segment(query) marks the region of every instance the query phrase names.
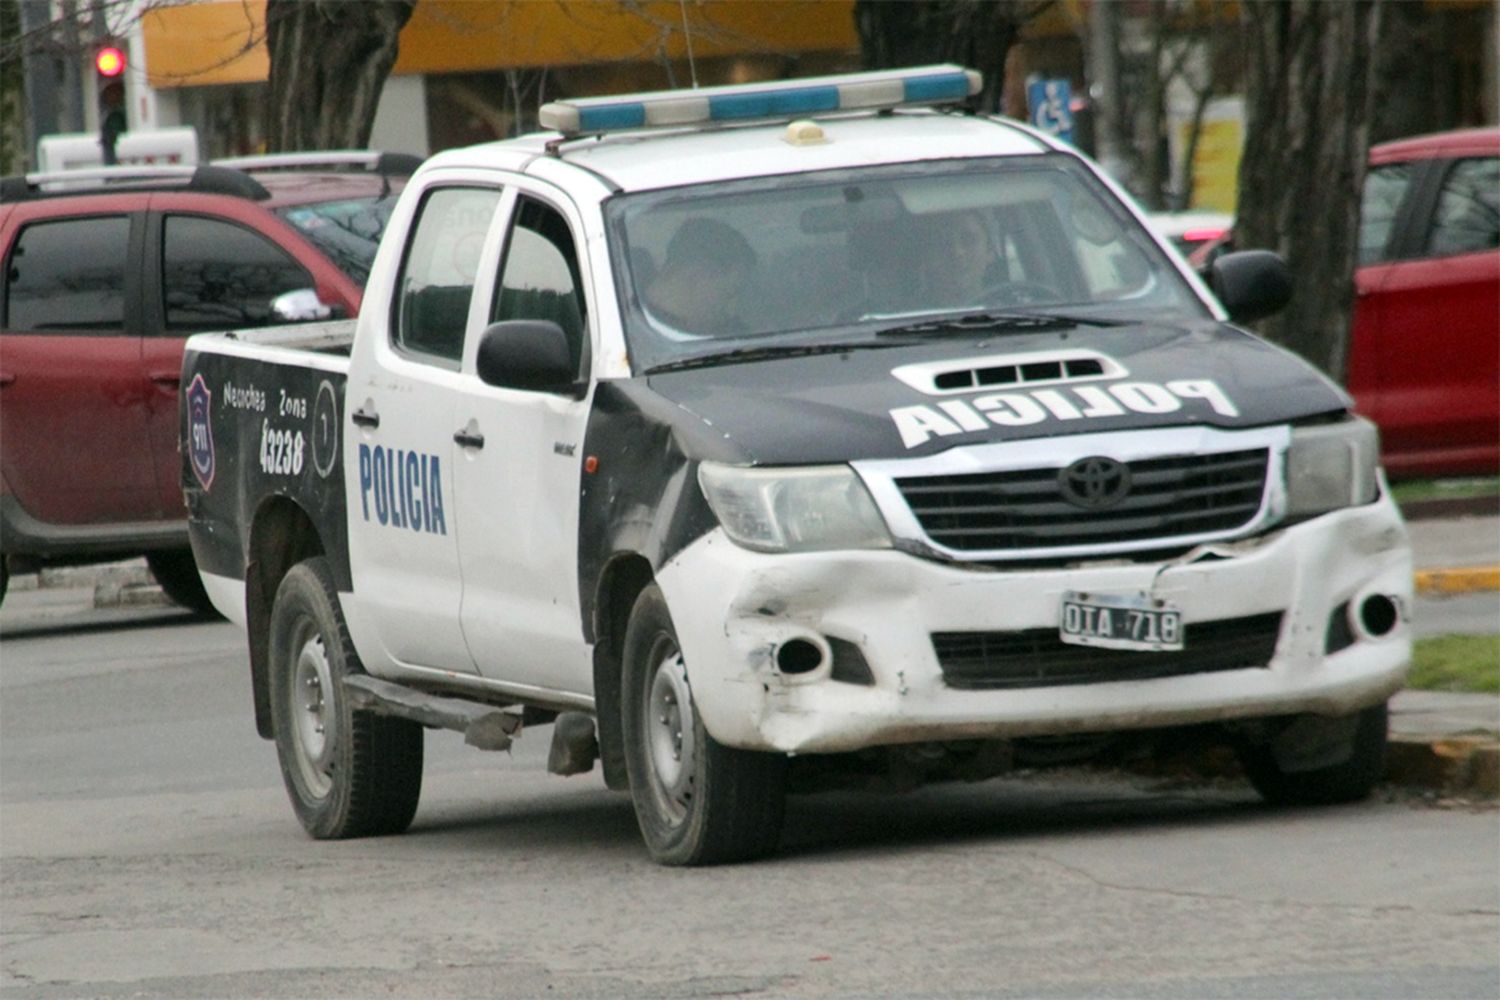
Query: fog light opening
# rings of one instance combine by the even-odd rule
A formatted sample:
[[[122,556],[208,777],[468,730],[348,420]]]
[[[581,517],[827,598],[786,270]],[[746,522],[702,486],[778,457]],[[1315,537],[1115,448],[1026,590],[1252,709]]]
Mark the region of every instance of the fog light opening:
[[[825,650],[809,639],[795,638],[782,643],[776,653],[776,662],[779,672],[788,675],[799,675],[813,672],[823,665],[826,659]]]
[[[1380,638],[1392,632],[1400,620],[1400,609],[1396,601],[1387,595],[1375,594],[1364,599],[1359,606],[1359,624],[1362,631],[1371,638]]]

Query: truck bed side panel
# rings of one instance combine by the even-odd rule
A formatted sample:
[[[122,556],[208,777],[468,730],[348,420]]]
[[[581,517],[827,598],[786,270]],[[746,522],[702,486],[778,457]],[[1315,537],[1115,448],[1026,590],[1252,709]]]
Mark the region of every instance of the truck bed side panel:
[[[244,581],[251,533],[257,514],[279,500],[296,504],[314,524],[340,590],[351,591],[342,460],[342,423],[347,361],[318,354],[316,365],[254,360],[237,351],[234,355],[190,348],[184,360],[182,429],[184,490],[188,500],[190,533],[196,558],[201,571]]]

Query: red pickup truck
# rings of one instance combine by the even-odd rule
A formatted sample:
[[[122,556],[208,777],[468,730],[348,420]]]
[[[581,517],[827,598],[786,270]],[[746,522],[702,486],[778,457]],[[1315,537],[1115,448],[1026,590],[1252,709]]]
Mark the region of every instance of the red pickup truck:
[[[122,559],[143,554],[169,597],[197,610],[209,609],[189,550],[177,438],[179,380],[185,338],[197,332],[357,314],[370,262],[395,199],[419,161],[415,157],[359,153],[234,159],[199,168],[118,168],[0,180],[0,417],[0,598],[10,573],[49,565]]]
[[[1500,472],[1500,127],[1423,136],[1374,146],[1364,191],[1356,279],[1357,299],[1346,382],[1361,412],[1381,428],[1384,465],[1392,477]]]
[[[1390,478],[1500,473],[1500,128],[1492,127],[1418,136],[1372,147],[1361,209],[1355,303],[1346,382],[1360,413],[1378,423],[1382,438],[1382,461]],[[1202,271],[1219,255],[1235,248],[1231,234],[1193,251],[1188,261]]]

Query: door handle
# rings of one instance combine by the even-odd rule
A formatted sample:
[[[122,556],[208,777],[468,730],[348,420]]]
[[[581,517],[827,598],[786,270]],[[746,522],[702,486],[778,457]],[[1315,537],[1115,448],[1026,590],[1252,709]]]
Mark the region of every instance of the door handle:
[[[350,419],[357,425],[370,428],[378,428],[380,421],[379,414],[372,410],[367,410],[362,407],[351,412]]]
[[[0,372],[0,386],[7,386],[13,384],[16,379],[16,375],[11,372]]]
[[[467,448],[482,449],[485,442],[484,435],[478,431],[465,428],[454,433],[453,440],[461,446]]]
[[[179,386],[181,379],[180,372],[176,371],[160,371],[151,373],[149,377],[153,383],[164,387],[171,386]]]

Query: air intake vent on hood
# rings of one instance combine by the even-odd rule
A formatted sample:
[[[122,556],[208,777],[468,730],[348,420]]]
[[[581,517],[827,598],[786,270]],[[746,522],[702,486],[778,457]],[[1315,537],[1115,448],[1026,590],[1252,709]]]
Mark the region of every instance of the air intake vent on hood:
[[[891,374],[913,388],[928,395],[941,395],[1001,387],[1028,386],[1082,382],[1123,377],[1129,372],[1116,361],[1096,352],[1078,349],[1074,350],[1005,355],[908,365],[894,369]]]

